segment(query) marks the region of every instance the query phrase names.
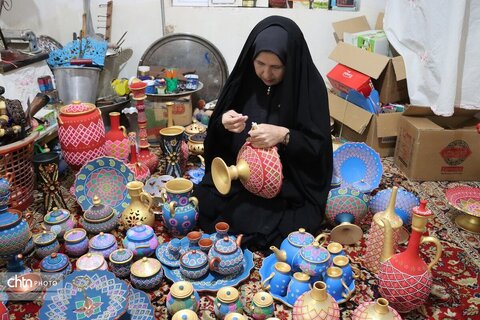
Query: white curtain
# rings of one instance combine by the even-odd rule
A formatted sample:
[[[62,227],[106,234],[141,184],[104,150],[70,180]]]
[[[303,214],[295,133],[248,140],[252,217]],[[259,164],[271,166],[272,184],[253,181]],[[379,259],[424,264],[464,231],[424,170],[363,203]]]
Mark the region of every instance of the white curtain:
[[[468,109],[480,109],[480,0],[387,0],[384,21],[384,29],[391,44],[404,58],[406,69],[408,88],[411,104],[431,107],[435,114],[445,116],[453,115],[454,107],[460,107]]]

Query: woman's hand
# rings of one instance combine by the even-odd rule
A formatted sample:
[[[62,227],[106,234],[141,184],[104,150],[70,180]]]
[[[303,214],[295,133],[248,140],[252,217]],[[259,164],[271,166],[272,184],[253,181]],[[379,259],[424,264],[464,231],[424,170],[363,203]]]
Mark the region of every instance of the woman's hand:
[[[251,142],[253,147],[258,148],[268,148],[276,145],[283,142],[285,136],[289,131],[287,128],[279,126],[268,124],[260,124],[251,129],[248,133],[250,137],[246,140]]]
[[[239,133],[243,131],[245,129],[248,116],[240,114],[233,110],[229,110],[222,115],[222,123],[226,130],[231,131],[229,132]]]

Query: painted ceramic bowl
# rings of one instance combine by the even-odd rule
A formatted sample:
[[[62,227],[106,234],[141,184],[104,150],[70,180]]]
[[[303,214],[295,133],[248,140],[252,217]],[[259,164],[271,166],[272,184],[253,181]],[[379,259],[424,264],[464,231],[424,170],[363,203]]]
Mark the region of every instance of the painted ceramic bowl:
[[[73,256],[80,256],[84,254],[88,251],[88,244],[89,240],[87,237],[87,233],[85,229],[79,228],[75,228],[68,231],[64,234],[64,244],[66,253]]]
[[[116,238],[112,234],[106,233],[101,232],[101,233],[97,235],[90,239],[89,244],[89,251],[94,252],[101,253],[106,260],[112,252],[118,248]]]
[[[72,266],[67,255],[60,253],[54,253],[44,258],[40,263],[40,267],[42,278],[49,286],[53,285],[62,280],[69,274],[72,272]]]
[[[103,270],[107,270],[108,266],[106,261],[103,255],[99,253],[94,253],[90,252],[86,254],[85,254],[77,259],[76,264],[76,270],[90,271]]]
[[[132,283],[136,288],[144,290],[149,290],[154,288],[158,286],[162,280],[163,274],[163,270],[161,264],[158,260],[151,258],[144,257],[140,260],[139,260],[132,264],[131,269],[130,279]]]
[[[80,218],[80,222],[86,231],[92,234],[97,234],[101,232],[109,232],[116,228],[119,220],[120,216],[117,211],[110,206],[102,203],[100,198],[94,195],[93,204],[89,209],[84,212],[83,217]]]
[[[63,239],[65,232],[74,228],[76,223],[73,217],[69,211],[65,209],[54,208],[53,210],[47,213],[44,217],[44,225],[47,230],[54,231],[57,235],[59,239]]]
[[[132,260],[134,256],[132,251],[128,249],[121,248],[114,251],[109,255],[110,267],[111,271],[119,278],[124,278],[130,275],[130,269],[132,264]]]
[[[209,264],[207,255],[203,251],[197,250],[189,250],[184,253],[180,258],[180,270],[181,274],[190,279],[197,279],[202,277],[208,272],[209,268]]]
[[[60,245],[57,239],[57,233],[50,231],[44,231],[41,233],[33,236],[33,240],[35,248],[35,253],[38,258],[42,259],[46,257],[55,252],[58,252]]]

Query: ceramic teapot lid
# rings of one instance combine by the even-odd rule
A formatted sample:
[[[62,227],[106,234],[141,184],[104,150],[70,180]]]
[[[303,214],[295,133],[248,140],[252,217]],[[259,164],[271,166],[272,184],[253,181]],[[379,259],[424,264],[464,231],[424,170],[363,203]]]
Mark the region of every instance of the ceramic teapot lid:
[[[115,237],[111,234],[109,233],[105,233],[101,232],[101,233],[97,235],[90,239],[89,244],[89,245],[92,249],[101,250],[109,248],[114,245],[116,241]]]
[[[40,267],[42,271],[47,272],[58,272],[64,269],[69,265],[69,261],[68,256],[62,253],[52,253],[52,254],[44,258],[40,263]]]
[[[22,218],[22,214],[20,211],[12,209],[5,209],[0,215],[0,230],[3,230],[11,228],[15,226]]]
[[[68,230],[64,235],[64,240],[70,243],[76,243],[80,242],[86,238],[87,234],[87,233],[84,229],[80,228],[73,228],[75,229]]]
[[[55,232],[49,231],[44,231],[40,234],[38,234],[34,236],[33,240],[35,244],[40,245],[47,245],[54,242],[56,240],[57,236]]]
[[[256,293],[253,298],[253,302],[256,303],[254,304],[260,307],[265,307],[269,306],[273,304],[273,297],[269,293],[260,291]]]
[[[194,287],[193,286],[190,282],[186,281],[178,281],[173,284],[170,290],[171,295],[176,298],[181,299],[188,297],[192,295],[194,291]]]
[[[330,254],[327,249],[322,247],[316,240],[312,244],[302,247],[300,251],[300,254],[303,259],[308,262],[317,264],[325,262],[329,259],[330,259]]]
[[[224,320],[246,320],[246,317],[243,315],[239,313],[235,312],[231,312],[231,313],[226,314]]]
[[[208,258],[206,254],[204,252],[196,250],[192,250],[185,252],[180,258],[180,262],[182,266],[184,266],[188,268],[200,268],[204,266],[208,263]]]
[[[133,257],[133,252],[129,249],[125,249],[121,248],[123,249],[118,249],[113,251],[109,256],[109,259],[111,263],[116,264],[123,264],[127,263],[131,261]]]
[[[314,237],[303,228],[301,228],[297,231],[291,232],[288,236],[287,238],[289,242],[293,245],[297,247],[302,247],[310,244],[314,241]]]
[[[76,263],[76,268],[80,270],[91,271],[98,270],[105,262],[105,260],[102,254],[93,252],[85,254],[79,258],[78,259]]]
[[[233,287],[229,286],[227,286],[219,289],[217,293],[217,298],[221,301],[225,303],[227,303],[235,301],[239,298],[239,293],[237,289]]]
[[[193,310],[188,309],[185,309],[177,311],[174,315],[173,314],[172,320],[197,320],[199,319],[197,315]]]
[[[147,225],[145,225],[138,221],[137,225],[129,229],[126,234],[127,239],[133,241],[144,241],[149,239],[155,236],[153,228]]]
[[[107,205],[101,203],[101,199],[97,196],[95,195],[93,199],[93,204],[89,209],[85,211],[84,216],[83,216],[86,221],[89,222],[97,223],[104,222],[110,219],[115,213],[113,208]]]
[[[63,223],[64,222],[70,217],[70,213],[68,210],[54,207],[53,210],[46,214],[44,218],[44,222],[50,225],[54,225]]]
[[[72,101],[72,103],[68,105],[66,105],[60,108],[60,113],[63,115],[78,115],[85,114],[91,112],[96,109],[96,105],[89,103],[82,103],[81,101],[75,100],[76,101]]]
[[[233,241],[230,237],[226,236],[221,239],[217,240],[214,245],[215,250],[221,254],[230,254],[234,252],[235,252],[238,247],[235,241]]]
[[[161,264],[158,260],[151,258],[144,257],[140,260],[139,260],[132,264],[131,269],[131,274],[132,274],[137,277],[142,278],[147,278],[153,276],[158,273],[161,269]]]

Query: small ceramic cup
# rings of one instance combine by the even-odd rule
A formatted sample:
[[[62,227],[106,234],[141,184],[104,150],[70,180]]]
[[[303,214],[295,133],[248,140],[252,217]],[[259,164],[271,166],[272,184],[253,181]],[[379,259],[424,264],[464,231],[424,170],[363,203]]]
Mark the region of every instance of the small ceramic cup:
[[[340,268],[342,271],[342,277],[348,287],[353,281],[353,279],[356,279],[360,277],[360,271],[358,268],[354,267],[351,266],[349,257],[345,256],[338,256],[333,258],[333,266]]]
[[[289,304],[293,306],[300,295],[307,291],[311,290],[310,276],[302,272],[297,272],[293,274],[293,275],[287,289],[287,294],[286,299]]]
[[[261,284],[262,288],[280,296],[285,296],[291,277],[290,278],[291,269],[290,265],[284,262],[276,262],[273,269],[271,273]]]
[[[202,251],[208,254],[208,253],[210,249],[213,245],[213,243],[212,239],[208,238],[203,238],[199,240],[198,243],[199,246]]]
[[[337,302],[345,301],[350,299],[352,292],[347,285],[343,279],[342,275],[343,275],[342,269],[335,267],[329,267],[326,271],[325,278],[324,276],[324,281],[326,285],[327,291]]]
[[[332,242],[328,244],[327,249],[331,256],[331,260],[332,259],[337,256],[340,255],[344,256],[345,255],[342,244],[341,244],[337,242]]]

